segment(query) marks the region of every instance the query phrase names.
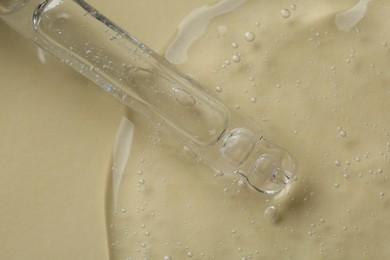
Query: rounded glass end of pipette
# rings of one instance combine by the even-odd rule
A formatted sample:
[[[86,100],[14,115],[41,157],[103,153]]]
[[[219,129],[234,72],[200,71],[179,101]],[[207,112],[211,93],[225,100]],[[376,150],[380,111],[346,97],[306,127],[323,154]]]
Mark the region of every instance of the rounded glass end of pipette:
[[[261,148],[261,153],[255,161],[253,162],[248,171],[244,172],[239,170],[237,173],[244,177],[252,188],[262,193],[274,195],[282,191],[288,184],[292,182],[293,174],[295,167],[295,161],[289,153],[282,148],[263,139],[259,141]]]
[[[259,192],[266,194],[276,194],[283,190],[291,181],[295,167],[295,162],[291,155],[281,147],[266,140],[260,135],[246,128],[237,128],[225,133],[221,143],[220,153],[225,161],[235,168],[234,172],[241,175],[248,183],[250,187]]]

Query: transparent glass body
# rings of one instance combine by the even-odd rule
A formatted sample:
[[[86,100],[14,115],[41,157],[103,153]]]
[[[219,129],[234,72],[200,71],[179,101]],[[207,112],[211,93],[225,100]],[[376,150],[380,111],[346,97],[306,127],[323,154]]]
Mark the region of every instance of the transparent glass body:
[[[22,34],[97,84],[130,107],[139,110],[149,110],[156,114],[167,124],[184,146],[199,157],[216,172],[224,173],[239,174],[257,191],[269,194],[275,194],[282,190],[291,180],[295,166],[295,162],[289,153],[280,147],[265,140],[258,126],[251,120],[235,113],[205,92],[199,84],[179,72],[165,60],[145,45],[113,23],[84,1],[78,0],[19,0],[0,0],[0,18]]]

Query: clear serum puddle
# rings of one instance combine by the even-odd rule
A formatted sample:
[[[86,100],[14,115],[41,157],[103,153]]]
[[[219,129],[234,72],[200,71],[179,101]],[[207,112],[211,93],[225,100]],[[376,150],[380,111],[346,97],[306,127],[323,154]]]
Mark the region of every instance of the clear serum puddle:
[[[351,1],[348,10],[345,3],[326,2],[327,8],[320,8],[302,0],[286,6],[277,2],[249,1],[224,14],[209,21],[202,34],[187,50],[187,60],[180,68],[201,78],[205,86],[223,102],[248,114],[263,127],[265,136],[279,141],[293,152],[298,163],[297,177],[290,189],[276,197],[263,196],[249,191],[239,178],[214,176],[211,170],[193,160],[180,157],[172,147],[155,145],[158,128],[149,127],[135,118],[135,134],[128,163],[121,180],[116,210],[113,206],[113,195],[107,194],[107,228],[112,259],[263,259],[286,258],[339,259],[343,258],[366,259],[386,258],[390,252],[379,243],[389,240],[389,200],[387,192],[389,188],[390,119],[384,114],[388,105],[389,91],[385,87],[390,78],[387,73],[390,35],[385,25],[379,27],[374,18],[383,16],[390,11],[390,5],[384,1],[371,1],[366,5],[365,16],[348,30],[340,30],[335,22],[336,17],[354,7],[356,2]],[[193,101],[184,93],[174,90],[175,97],[190,107]],[[382,238],[373,242],[372,237]]]

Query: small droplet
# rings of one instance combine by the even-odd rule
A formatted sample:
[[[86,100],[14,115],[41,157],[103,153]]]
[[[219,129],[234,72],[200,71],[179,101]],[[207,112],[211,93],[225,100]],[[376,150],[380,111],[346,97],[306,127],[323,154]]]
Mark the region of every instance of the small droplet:
[[[340,166],[341,164],[342,163],[338,160],[335,160],[334,163],[335,166]]]
[[[290,11],[287,9],[285,8],[280,10],[280,15],[284,18],[289,18],[290,16]]]
[[[167,255],[163,257],[163,260],[172,260],[172,257],[168,255]]]
[[[216,86],[216,91],[218,92],[222,92],[222,88],[220,86]]]
[[[234,42],[231,44],[232,48],[236,49],[240,46],[235,42]]]
[[[193,255],[193,253],[192,252],[188,252],[187,255],[188,257],[192,257]]]
[[[244,37],[247,42],[251,42],[254,41],[255,37],[255,35],[251,32],[245,32],[244,35]]]
[[[250,103],[256,103],[256,101],[257,101],[255,97],[251,97],[250,101],[252,102]]]
[[[145,184],[145,180],[143,179],[139,179],[138,183],[139,181],[139,185],[140,183],[141,185]]]
[[[337,188],[339,188],[339,184],[338,183],[334,183],[334,187]]]

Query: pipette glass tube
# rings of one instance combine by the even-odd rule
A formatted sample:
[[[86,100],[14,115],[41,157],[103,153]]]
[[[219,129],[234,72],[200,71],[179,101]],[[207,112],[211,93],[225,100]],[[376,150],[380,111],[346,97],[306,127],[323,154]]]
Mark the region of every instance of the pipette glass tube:
[[[215,171],[224,174],[240,174],[254,190],[268,194],[275,194],[281,191],[292,179],[295,163],[290,154],[277,145],[266,141],[257,125],[251,120],[232,111],[208,94],[193,80],[182,74],[163,58],[105,17],[83,0],[0,0],[0,18],[16,30],[85,76],[133,109],[151,111],[164,121],[180,140],[184,147],[192,152]]]

